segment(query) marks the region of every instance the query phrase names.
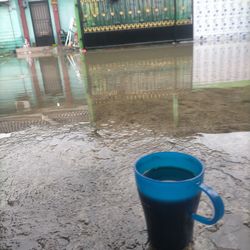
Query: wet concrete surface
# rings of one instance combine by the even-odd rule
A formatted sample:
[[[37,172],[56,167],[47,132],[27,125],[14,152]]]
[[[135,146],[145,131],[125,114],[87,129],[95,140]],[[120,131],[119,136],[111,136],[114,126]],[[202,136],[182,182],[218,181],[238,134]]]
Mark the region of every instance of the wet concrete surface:
[[[97,131],[88,125],[68,125],[59,128],[47,127],[33,128],[11,134],[9,138],[2,138],[0,155],[1,161],[1,207],[0,211],[1,233],[0,249],[147,249],[147,233],[142,211],[136,190],[133,173],[133,164],[137,158],[144,154],[157,151],[179,151],[193,154],[202,160],[206,166],[206,183],[214,187],[224,199],[226,211],[225,217],[217,224],[213,226],[206,226],[196,223],[193,249],[236,249],[247,250],[249,245],[249,225],[250,221],[249,212],[249,168],[250,158],[249,151],[250,133],[208,134],[202,134],[186,137],[176,138],[144,128],[141,126],[116,129],[106,128]],[[204,215],[209,215],[211,211],[208,200],[204,196],[199,208],[199,212]]]
[[[172,47],[165,46],[157,48],[123,49],[91,52],[85,58],[75,55],[64,65],[67,54],[57,60],[61,71],[61,86],[54,82],[56,75],[46,80],[39,72],[28,74],[30,81],[26,81],[27,97],[18,98],[25,89],[14,88],[8,92],[7,100],[2,97],[2,105],[0,124],[0,250],[27,250],[46,249],[51,250],[92,249],[96,250],[123,249],[148,249],[146,227],[134,180],[133,164],[142,155],[158,151],[178,151],[192,154],[202,160],[206,166],[205,183],[213,187],[223,198],[226,211],[224,218],[216,225],[208,226],[196,223],[195,227],[194,242],[189,249],[196,250],[248,250],[250,243],[250,113],[250,93],[248,71],[244,71],[244,80],[225,87],[225,82],[220,86],[204,88],[192,79],[192,47],[176,48],[175,53]],[[209,199],[203,195],[199,208],[199,214],[210,216],[212,212]],[[76,82],[80,78],[84,88]],[[2,78],[0,87],[4,87]]]

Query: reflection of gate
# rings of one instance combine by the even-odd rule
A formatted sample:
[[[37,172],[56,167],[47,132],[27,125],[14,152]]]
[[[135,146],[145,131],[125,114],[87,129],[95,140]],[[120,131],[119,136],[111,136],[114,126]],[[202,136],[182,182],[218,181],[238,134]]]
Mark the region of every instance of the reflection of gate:
[[[192,15],[192,0],[125,0],[127,1],[119,0],[78,0],[78,4],[81,5],[80,18],[82,22],[84,37],[84,43],[85,47],[94,47],[121,44],[150,42],[157,41],[164,41],[185,40],[192,39],[193,34]]]
[[[48,1],[41,1],[37,2],[29,2],[30,6],[31,14],[33,25],[35,35],[36,43],[37,46],[43,46],[52,45],[54,42],[53,32],[52,30],[51,19],[49,10]]]
[[[148,50],[140,49],[127,49],[126,52],[114,50],[100,56],[100,53],[93,53],[85,55],[89,82],[89,92],[95,100],[107,101],[108,102],[116,99],[133,97],[132,99],[139,99],[143,96],[147,98],[157,98],[160,96],[168,96],[175,92],[179,92],[182,90],[192,89],[192,67],[193,45],[187,45],[185,46],[179,46],[178,49],[171,46],[164,46],[154,47],[153,52]],[[124,65],[126,65],[126,70],[123,72]]]
[[[62,95],[63,93],[62,85],[59,67],[57,58],[51,57],[41,57],[39,59],[42,75],[45,92],[45,94],[56,95]]]

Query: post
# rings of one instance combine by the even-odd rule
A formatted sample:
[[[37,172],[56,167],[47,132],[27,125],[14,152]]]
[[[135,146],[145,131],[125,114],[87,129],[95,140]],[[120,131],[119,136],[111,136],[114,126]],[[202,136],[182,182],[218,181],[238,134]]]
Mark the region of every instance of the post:
[[[57,0],[51,0],[52,7],[53,11],[54,18],[56,29],[58,44],[61,44],[61,38],[60,33],[61,29],[59,16],[58,7]]]
[[[83,30],[82,13],[82,9],[81,5],[80,0],[75,0],[75,10],[76,22],[77,28],[78,38],[80,49],[83,49],[84,48],[83,35]]]
[[[176,1],[178,0],[174,0],[174,42],[178,41],[176,40],[176,36],[177,28],[176,30],[177,20],[177,5]]]
[[[25,14],[25,10],[24,7],[25,9],[23,2],[23,0],[18,0],[19,10],[20,8],[20,14],[22,25],[24,36],[24,37],[30,45],[30,40],[28,27],[26,18]]]

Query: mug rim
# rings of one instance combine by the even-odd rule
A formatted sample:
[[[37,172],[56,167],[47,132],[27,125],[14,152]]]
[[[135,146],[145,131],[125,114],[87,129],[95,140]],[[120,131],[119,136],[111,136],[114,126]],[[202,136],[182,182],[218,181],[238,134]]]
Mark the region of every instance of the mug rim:
[[[158,183],[167,183],[171,184],[184,183],[196,180],[196,179],[200,179],[204,174],[205,169],[202,162],[197,158],[192,155],[186,153],[173,151],[158,151],[160,152],[155,152],[144,155],[138,159],[135,163],[134,168],[135,173],[139,175],[141,177],[146,179],[147,180]],[[192,178],[178,181],[164,180],[158,180],[150,178],[142,174],[137,170],[137,166],[141,160],[148,158],[148,157],[153,155],[157,155],[160,154],[176,154],[187,157],[193,159],[199,163],[201,167],[201,169],[200,173]]]

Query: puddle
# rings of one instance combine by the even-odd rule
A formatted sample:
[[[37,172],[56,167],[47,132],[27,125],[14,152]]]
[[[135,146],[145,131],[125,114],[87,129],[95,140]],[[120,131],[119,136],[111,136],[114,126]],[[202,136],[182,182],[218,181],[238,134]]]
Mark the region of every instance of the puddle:
[[[162,45],[135,47],[123,49],[113,49],[90,51],[84,57],[76,53],[72,54],[61,54],[57,56],[33,58],[23,58],[5,57],[0,59],[0,132],[11,132],[24,129],[33,125],[46,125],[75,124],[79,122],[89,122],[99,128],[112,123],[114,127],[118,125],[126,126],[138,124],[153,130],[168,131],[175,134],[187,134],[199,132],[224,132],[249,130],[250,112],[250,69],[243,66],[249,64],[250,42],[244,42],[217,44]],[[215,62],[218,56],[222,63]],[[210,56],[206,57],[205,51]]]

